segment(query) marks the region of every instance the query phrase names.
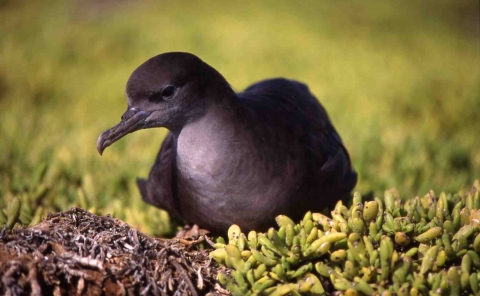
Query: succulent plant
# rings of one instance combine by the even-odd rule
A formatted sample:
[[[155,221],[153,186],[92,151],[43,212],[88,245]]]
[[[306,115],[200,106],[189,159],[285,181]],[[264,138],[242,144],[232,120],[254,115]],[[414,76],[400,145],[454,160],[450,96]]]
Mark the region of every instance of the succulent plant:
[[[333,290],[339,295],[461,295],[478,295],[480,276],[480,210],[479,181],[476,180],[471,192],[466,194],[441,194],[437,197],[432,190],[422,197],[415,197],[404,202],[391,191],[386,190],[383,199],[377,198],[371,201],[363,201],[359,193],[354,194],[352,205],[348,209],[340,200],[329,215],[308,212],[300,222],[296,223],[286,216],[277,216],[278,228],[271,228],[265,233],[250,232],[246,236],[237,225],[232,225],[228,233],[228,244],[222,237],[218,238],[210,255],[216,261],[230,268],[231,274],[221,273],[218,277],[219,282],[235,295],[325,295]]]

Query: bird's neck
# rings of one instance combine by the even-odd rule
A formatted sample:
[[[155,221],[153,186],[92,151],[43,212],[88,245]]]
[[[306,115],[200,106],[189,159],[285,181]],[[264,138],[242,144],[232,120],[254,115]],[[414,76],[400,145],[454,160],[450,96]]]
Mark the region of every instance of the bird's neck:
[[[206,141],[208,139],[212,140],[215,139],[221,139],[225,137],[232,137],[239,119],[239,115],[241,112],[241,107],[235,97],[221,100],[222,101],[213,102],[206,106],[206,110],[200,117],[193,121],[189,122],[182,127],[182,129],[175,133],[178,141],[181,141],[185,139],[189,139],[200,138]]]
[[[211,173],[216,170],[218,165],[223,162],[228,155],[225,154],[226,151],[236,150],[236,146],[244,131],[239,123],[239,108],[234,101],[217,104],[211,104],[201,118],[184,126],[176,137],[177,149],[177,162],[181,171],[197,170],[201,168],[201,171]]]
[[[236,114],[242,108],[236,94],[225,80],[212,80],[211,83],[215,87],[210,87],[206,89],[199,100],[199,105],[192,109],[194,113],[186,114],[185,117],[189,120],[184,120],[181,126],[174,128],[169,128],[176,138],[180,138],[182,134],[186,134],[191,130],[197,128],[210,128],[213,126],[217,126],[225,125],[229,122],[234,122]]]

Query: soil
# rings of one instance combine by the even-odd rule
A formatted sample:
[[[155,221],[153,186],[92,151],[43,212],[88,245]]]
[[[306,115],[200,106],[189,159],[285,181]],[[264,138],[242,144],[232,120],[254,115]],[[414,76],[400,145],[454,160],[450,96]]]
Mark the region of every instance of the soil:
[[[203,235],[196,238],[183,238],[165,239],[153,238],[139,232],[120,220],[107,216],[98,216],[78,208],[73,208],[68,211],[49,215],[44,221],[32,227],[10,231],[4,228],[0,231],[0,295],[175,295],[229,295],[227,291],[221,288],[216,281],[217,272],[225,271],[208,257],[209,250],[202,250],[202,242],[207,238]]]

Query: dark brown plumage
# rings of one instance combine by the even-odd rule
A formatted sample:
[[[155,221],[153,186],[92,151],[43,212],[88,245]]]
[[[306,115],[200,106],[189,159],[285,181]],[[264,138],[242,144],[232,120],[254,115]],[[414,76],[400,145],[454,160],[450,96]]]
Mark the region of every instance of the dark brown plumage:
[[[303,83],[280,78],[260,81],[237,95],[218,72],[195,56],[187,53],[166,53],[152,58],[135,70],[127,83],[128,108],[119,124],[101,134],[96,146],[100,154],[108,146],[128,133],[144,128],[165,127],[170,131],[163,143],[154,165],[147,180],[138,180],[138,186],[145,201],[209,230],[222,233],[234,222],[245,230],[264,230],[273,224],[275,215],[284,214],[298,219],[308,210],[319,211],[326,207],[330,207],[350,193],[357,181],[357,174],[353,171],[348,154],[324,109]]]

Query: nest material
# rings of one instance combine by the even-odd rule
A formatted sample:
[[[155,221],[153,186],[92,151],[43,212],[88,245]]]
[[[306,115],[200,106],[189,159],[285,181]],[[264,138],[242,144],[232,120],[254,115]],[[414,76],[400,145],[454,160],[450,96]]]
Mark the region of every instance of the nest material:
[[[139,232],[120,220],[107,216],[100,217],[78,208],[73,208],[68,211],[49,215],[43,222],[27,229],[17,229],[10,233],[5,228],[0,231],[0,295],[168,295],[222,295],[229,294],[216,283],[217,269],[223,269],[212,264],[207,251],[194,247],[203,241],[203,236],[196,240],[176,239],[169,240],[155,239]]]

